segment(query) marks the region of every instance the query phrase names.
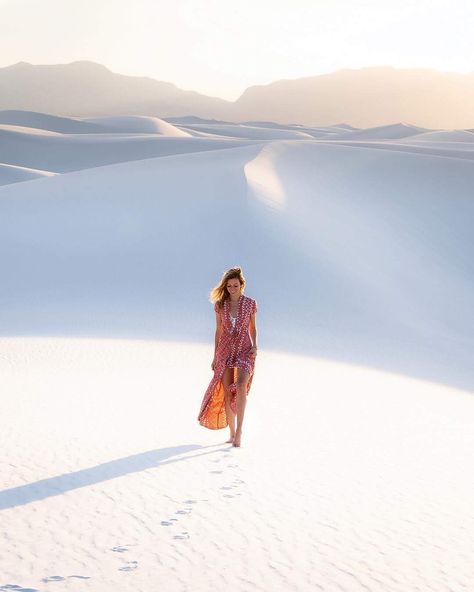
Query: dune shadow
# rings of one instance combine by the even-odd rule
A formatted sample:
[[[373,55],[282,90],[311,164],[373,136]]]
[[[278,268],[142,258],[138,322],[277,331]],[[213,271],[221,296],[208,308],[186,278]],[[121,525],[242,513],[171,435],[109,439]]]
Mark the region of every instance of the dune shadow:
[[[0,510],[11,508],[59,495],[72,490],[92,485],[129,474],[139,472],[166,464],[189,460],[189,457],[179,458],[174,457],[190,452],[207,448],[215,449],[192,456],[200,456],[220,450],[216,445],[207,446],[189,445],[184,445],[153,450],[110,461],[91,467],[45,479],[8,489],[0,492]]]

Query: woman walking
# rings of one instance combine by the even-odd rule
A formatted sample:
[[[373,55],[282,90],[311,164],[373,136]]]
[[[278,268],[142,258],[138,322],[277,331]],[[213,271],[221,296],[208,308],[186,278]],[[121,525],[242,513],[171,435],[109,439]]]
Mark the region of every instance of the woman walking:
[[[227,441],[237,447],[241,446],[242,427],[246,404],[246,399],[253,379],[255,360],[257,354],[256,301],[243,294],[246,282],[240,267],[233,267],[223,274],[220,283],[210,292],[210,299],[214,304],[216,323],[214,358],[211,365],[214,375],[205,393],[198,418],[200,425],[210,429],[221,429],[229,425],[230,437]],[[235,427],[235,417],[237,416],[237,426]]]

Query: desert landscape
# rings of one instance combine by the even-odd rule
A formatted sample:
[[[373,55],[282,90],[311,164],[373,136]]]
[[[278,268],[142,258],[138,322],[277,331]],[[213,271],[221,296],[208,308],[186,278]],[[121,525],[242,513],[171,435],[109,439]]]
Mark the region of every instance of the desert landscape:
[[[433,129],[407,122],[360,128],[342,120],[326,126],[125,114],[75,117],[21,109],[0,110],[0,253],[2,270],[0,360],[2,378],[0,590],[36,591],[237,591],[458,592],[471,590],[474,580],[471,556],[473,526],[474,361],[473,188],[474,133],[469,129]],[[202,429],[196,419],[211,374],[215,316],[207,295],[224,270],[236,264],[243,266],[247,294],[258,301],[259,350],[240,449],[225,443],[227,432]]]

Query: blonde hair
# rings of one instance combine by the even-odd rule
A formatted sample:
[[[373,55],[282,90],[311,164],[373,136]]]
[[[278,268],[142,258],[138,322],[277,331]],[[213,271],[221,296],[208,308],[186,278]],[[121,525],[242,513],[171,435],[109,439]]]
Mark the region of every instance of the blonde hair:
[[[218,302],[221,307],[225,300],[231,298],[226,288],[227,281],[231,279],[238,279],[240,283],[242,294],[245,288],[246,281],[242,273],[242,268],[237,266],[231,268],[224,273],[218,285],[213,288],[210,293],[209,298],[212,303]]]

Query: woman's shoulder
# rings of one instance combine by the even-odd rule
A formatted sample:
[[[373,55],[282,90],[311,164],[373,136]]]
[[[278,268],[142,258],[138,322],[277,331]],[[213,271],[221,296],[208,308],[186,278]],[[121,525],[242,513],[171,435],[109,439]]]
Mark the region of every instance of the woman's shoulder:
[[[250,297],[246,296],[244,296],[245,302],[246,302],[248,306],[250,306],[253,312],[256,312],[257,310],[257,304],[256,300]]]

